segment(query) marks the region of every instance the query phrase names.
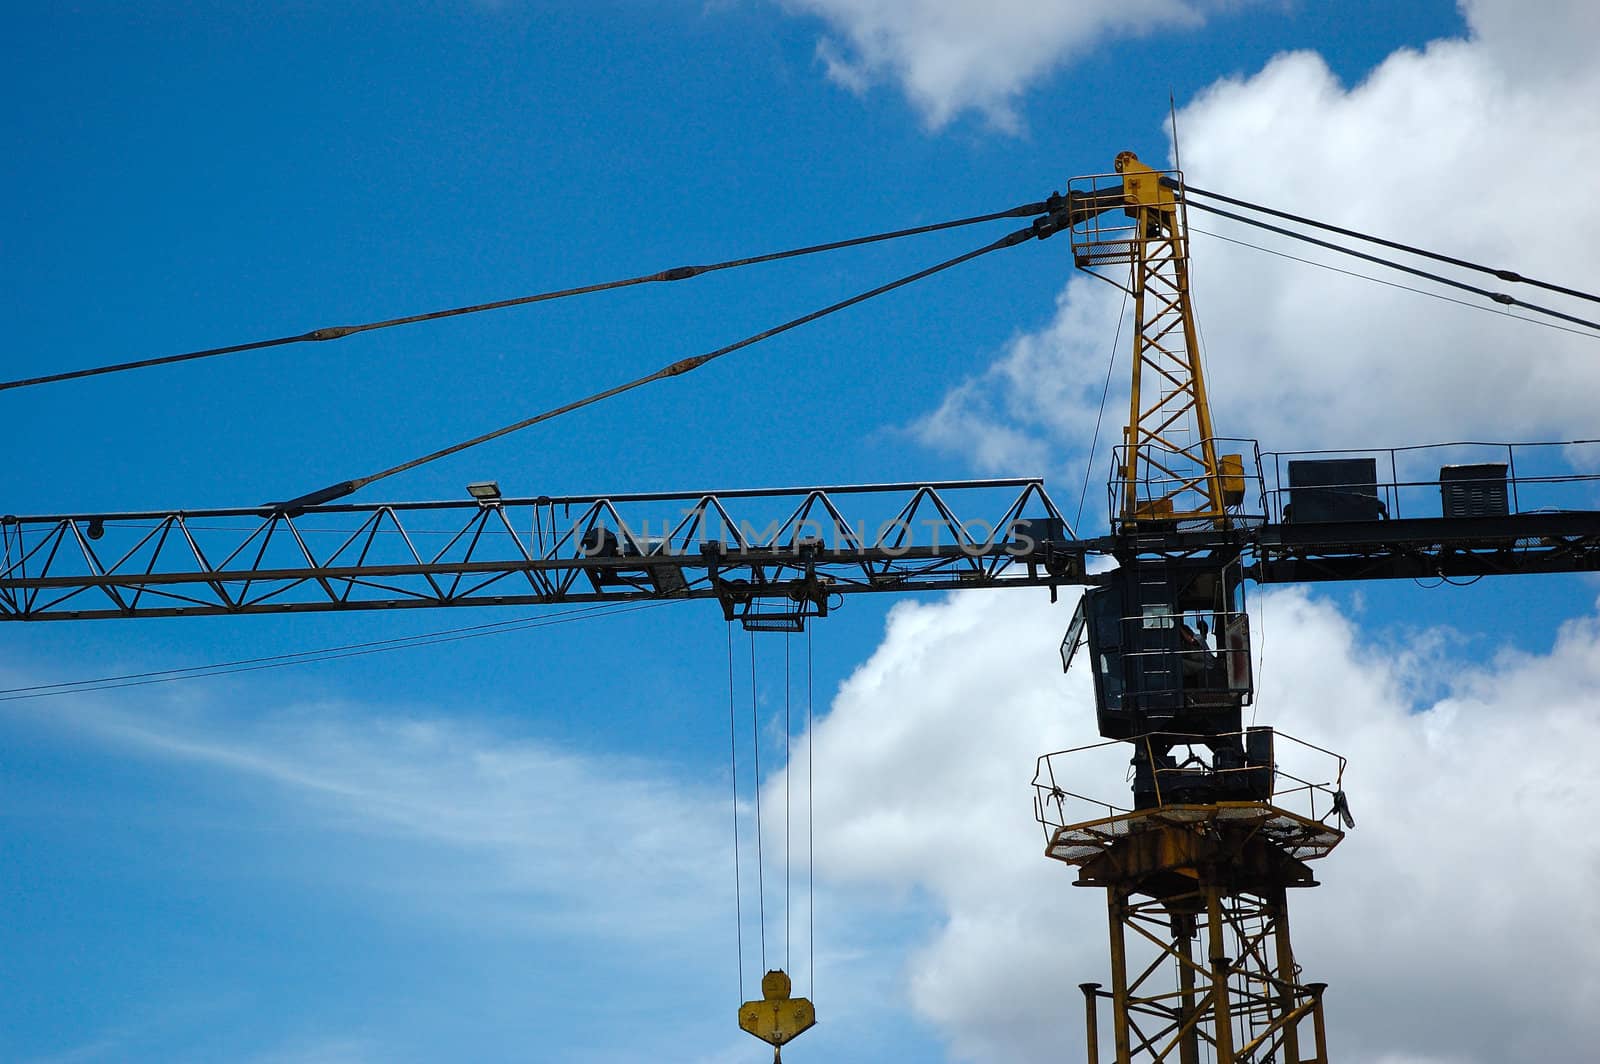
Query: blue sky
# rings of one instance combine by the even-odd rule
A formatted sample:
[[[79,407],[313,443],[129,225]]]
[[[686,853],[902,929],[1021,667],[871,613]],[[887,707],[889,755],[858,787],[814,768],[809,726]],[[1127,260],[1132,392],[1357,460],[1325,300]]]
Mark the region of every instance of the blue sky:
[[[1564,226],[1527,218],[1527,175],[1584,172],[1596,149],[1582,3],[1529,14],[1501,1],[1389,3],[876,4],[856,1],[503,3],[62,5],[13,15],[6,45],[5,376],[20,376],[363,321],[977,213],[1039,198],[1129,149],[1164,160],[1169,92],[1195,183],[1592,288],[1593,205],[1568,205]],[[22,1061],[756,1061],[763,1049],[737,1031],[725,632],[716,609],[686,605],[528,632],[239,676],[0,704],[0,1059]],[[1034,754],[1094,738],[1081,685],[1051,670],[1066,611],[1020,591],[902,607],[859,599],[815,630],[818,770],[817,1029],[792,1049],[792,1060],[1003,1060],[1038,1047],[1058,1007],[1076,1023],[1076,992],[997,1000],[1008,978],[1099,979],[1100,911],[1033,850],[1026,786]],[[13,429],[4,513],[250,505],[359,475],[758,330],[993,238],[969,231],[520,310],[0,395]],[[368,489],[362,500],[456,498],[468,481],[493,477],[517,495],[1043,474],[1072,511],[1118,310],[1055,242],[1027,244],[650,388]],[[1196,294],[1222,431],[1277,448],[1593,437],[1594,343],[1196,240]],[[1376,764],[1417,749],[1473,779],[1502,767],[1471,745],[1428,746],[1457,719],[1511,744],[1517,697],[1563,677],[1567,694],[1595,689],[1594,585],[1575,576],[1425,593],[1411,585],[1267,596],[1264,713],[1298,721],[1307,738],[1368,749]],[[498,619],[479,612],[12,625],[0,650],[0,686],[10,688],[358,642]],[[1378,978],[1335,1021],[1355,1060],[1476,1060],[1495,1043],[1395,1020]],[[1450,897],[1439,908],[1480,922],[1488,955],[1515,972],[1545,940],[1489,901]],[[767,770],[779,764],[783,642],[757,643]],[[1516,999],[1506,1007],[1558,1053],[1588,1037],[1593,1023]],[[1542,694],[1537,703],[1567,747],[1594,750],[1593,703]],[[1347,906],[1393,885],[1381,826],[1345,881]],[[1363,977],[1334,934],[1309,931],[1337,988]],[[1343,716],[1306,706],[1295,662],[1351,703]],[[1016,838],[1019,875],[982,879],[986,841]],[[1469,1016],[1490,990],[1466,980],[1437,1013]],[[1332,871],[1307,920],[1346,919]],[[939,821],[953,795],[1005,827]],[[1594,906],[1533,871],[1551,905]],[[746,878],[745,988],[757,978]],[[1104,527],[1097,470],[1082,531]],[[1420,920],[1413,956],[1449,939]]]

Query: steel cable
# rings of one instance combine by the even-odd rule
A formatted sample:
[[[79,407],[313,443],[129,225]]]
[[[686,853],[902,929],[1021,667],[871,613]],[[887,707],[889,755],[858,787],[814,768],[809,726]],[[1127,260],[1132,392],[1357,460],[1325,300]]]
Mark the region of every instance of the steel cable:
[[[808,879],[807,888],[809,948],[808,959],[808,987],[810,995],[815,998],[815,918],[814,791],[814,760],[815,740],[813,706],[814,661],[811,628],[806,629],[807,678],[806,705],[807,753],[807,875]]]
[[[0,391],[53,383],[301,343],[334,340],[361,333],[652,283],[684,280],[707,273],[820,253],[1015,217],[1043,214],[1052,208],[1046,201],[1024,204],[1003,211],[696,266],[681,266],[633,277],[352,325],[324,327],[293,335],[0,382]]]
[[[320,505],[348,495],[374,482],[460,452],[481,444],[666,378],[685,374],[726,355],[1000,249],[1014,246],[1036,236],[1036,231],[1030,227],[1018,230],[986,245],[918,271],[709,352],[676,361],[649,374],[468,439],[373,474],[337,483],[278,504],[268,505],[291,514],[310,506]]]
[[[750,650],[751,706],[753,764],[755,795],[755,818],[757,849],[759,937],[760,943],[761,971],[767,971],[765,936],[765,915],[763,827],[761,794],[762,782],[759,753],[760,741],[760,728],[758,716],[758,694],[754,630],[749,632]]]
[[[1199,195],[1272,216],[1463,268],[1488,274],[1505,281],[1524,284],[1565,295],[1594,302],[1600,302],[1600,295],[1582,291],[1527,277],[1508,269],[1492,267],[1363,233],[1199,188],[1185,182],[1180,186],[1175,182],[1168,180],[1169,186],[1181,188],[1185,195]]]
[[[1305,242],[1346,255],[1485,297],[1501,305],[1518,307],[1592,329],[1600,332],[1600,322],[1585,319],[1546,307],[1520,300],[1506,293],[1493,291],[1364,252],[1213,206],[1190,200],[1188,206],[1222,217]]]
[[[736,913],[736,946],[738,953],[737,969],[740,1001],[744,1001],[743,980],[742,911],[741,852],[739,834],[738,792],[737,771],[736,710],[732,626],[731,620],[727,625],[727,649],[730,735],[730,768],[732,780],[732,799],[734,854],[734,870]]]
[[[1421,288],[1346,269],[1264,246],[1191,226],[1190,232],[1292,261],[1426,297],[1440,300],[1485,313],[1491,313],[1538,326],[1592,339],[1600,339],[1595,332],[1513,313]]]

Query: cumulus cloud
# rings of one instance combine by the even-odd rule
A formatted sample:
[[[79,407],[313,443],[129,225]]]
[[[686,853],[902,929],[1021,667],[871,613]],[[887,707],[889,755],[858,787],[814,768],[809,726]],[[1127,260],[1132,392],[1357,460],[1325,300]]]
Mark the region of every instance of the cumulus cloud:
[[[1298,590],[1259,595],[1257,629],[1270,643],[1258,701],[1261,721],[1350,756],[1346,781],[1360,827],[1318,872],[1325,886],[1292,897],[1297,954],[1310,979],[1326,980],[1333,1051],[1364,1064],[1470,1064],[1583,1056],[1600,1032],[1588,1002],[1600,989],[1600,905],[1589,886],[1600,867],[1600,848],[1583,821],[1600,788],[1585,766],[1600,748],[1600,617],[1569,622],[1547,655],[1485,649],[1488,639],[1435,630],[1377,640],[1326,602]],[[845,688],[815,737],[819,766],[842,761],[818,788],[819,818],[830,817],[827,873],[936,898],[945,919],[905,957],[914,1006],[948,1035],[954,1058],[979,1062],[1043,1058],[1081,1039],[1079,981],[1106,978],[1104,902],[1046,859],[1032,827],[1027,785],[1037,753],[1096,740],[1085,678],[1048,674],[1068,609],[974,593],[941,604],[901,606],[880,649]],[[1464,2],[1470,36],[1392,55],[1357,86],[1342,85],[1314,53],[1284,54],[1253,76],[1218,82],[1179,113],[1185,169],[1193,184],[1581,288],[1600,288],[1588,250],[1600,236],[1600,208],[1553,186],[1600,168],[1600,73],[1588,55],[1600,10],[1591,4],[1514,5],[1505,0]],[[1197,234],[1193,245],[1196,298],[1219,432],[1260,437],[1268,448],[1384,446],[1449,440],[1592,437],[1600,343],[1291,262]],[[1064,287],[1048,326],[1013,338],[991,368],[956,387],[915,429],[925,442],[960,451],[986,473],[1036,465],[1043,454],[1084,456],[1093,435],[1122,298],[1114,288],[1081,276]],[[1126,411],[1126,329],[1098,446],[1102,459]],[[1327,256],[1193,213],[1192,225],[1326,261]],[[1113,771],[1101,783],[1112,798],[1126,785]]]
[[[1600,902],[1592,892],[1600,851],[1584,819],[1600,800],[1600,780],[1583,767],[1600,749],[1600,616],[1568,623],[1548,654],[1494,652],[1444,631],[1376,641],[1327,603],[1297,590],[1260,595],[1255,626],[1267,645],[1259,703],[1262,721],[1350,756],[1347,784],[1361,826],[1318,873],[1326,885],[1293,898],[1297,950],[1310,978],[1327,980],[1335,1051],[1355,1064],[1579,1058],[1600,1029],[1586,1002],[1600,992]],[[814,744],[823,1005],[828,1023],[807,1045],[853,1060],[885,1016],[907,1007],[948,1040],[950,1059],[980,1062],[1044,1058],[1081,1038],[1076,982],[1106,977],[1103,897],[1071,886],[1072,870],[1046,860],[1028,786],[1038,754],[1095,740],[1090,690],[1083,670],[1064,676],[1050,666],[1072,603],[1012,590],[898,605],[881,646],[846,682],[795,758],[800,772]],[[727,800],[642,763],[576,754],[456,721],[316,704],[247,721],[105,710],[69,714],[68,721],[120,746],[252,781],[283,796],[292,821],[340,837],[399,840],[408,856],[404,878],[396,904],[512,934],[568,933],[631,950],[727,935]],[[1121,766],[1096,764],[1068,786],[1115,800],[1125,787]],[[769,842],[778,837],[782,775],[768,781]],[[317,876],[348,876],[335,861],[318,864]],[[1423,669],[1448,677],[1436,686],[1413,681]],[[712,1060],[749,1055],[737,1042]]]
[[[1291,901],[1298,956],[1309,978],[1328,981],[1331,1040],[1340,1059],[1371,1064],[1417,1061],[1493,1064],[1503,1060],[1577,1058],[1600,1033],[1600,1023],[1585,1006],[1600,989],[1600,902],[1589,887],[1600,868],[1600,849],[1584,819],[1600,799],[1600,781],[1583,766],[1600,748],[1600,618],[1569,623],[1549,655],[1500,654],[1474,665],[1459,659],[1460,643],[1446,634],[1423,633],[1400,644],[1378,644],[1326,602],[1291,589],[1266,595],[1258,619],[1272,644],[1260,694],[1261,721],[1350,756],[1346,781],[1360,826],[1319,870],[1322,889],[1297,892]],[[969,593],[944,602],[897,607],[882,646],[843,687],[830,715],[816,727],[819,875],[934,900],[944,919],[905,956],[910,1001],[949,1038],[953,1059],[982,1062],[1045,1058],[1082,1039],[1078,981],[1106,979],[1104,896],[1071,885],[1072,869],[1049,862],[1031,812],[1029,783],[1038,753],[1097,740],[1086,676],[1048,670],[1069,608],[1005,594]],[[1420,664],[1444,662],[1451,678],[1441,696],[1418,703],[1411,677]],[[1126,789],[1120,770],[1070,783],[1115,799]]]
[[[1600,1032],[1600,1023],[1585,1006],[1600,988],[1600,904],[1589,885],[1600,868],[1600,844],[1584,825],[1584,811],[1600,799],[1600,781],[1583,766],[1600,750],[1600,620],[1593,616],[1566,623],[1549,654],[1493,653],[1479,663],[1446,653],[1425,638],[1396,646],[1375,645],[1329,606],[1297,591],[1277,592],[1266,602],[1273,657],[1262,700],[1263,711],[1290,733],[1326,738],[1352,761],[1347,781],[1361,826],[1321,871],[1324,887],[1295,898],[1297,947],[1308,967],[1329,973],[1331,1021],[1340,1043],[1356,1060],[1427,1059],[1482,1062],[1579,1056]],[[1442,695],[1417,706],[1407,695],[1417,668],[1451,677]]]
[[[904,603],[893,609],[885,642],[846,683],[815,733],[818,874],[828,881],[932,898],[942,914],[938,929],[906,959],[907,996],[918,1012],[948,1036],[956,1059],[1023,1059],[1049,1057],[1059,1049],[1061,1001],[1054,994],[1075,974],[1094,969],[1105,934],[1092,925],[1093,898],[1072,896],[1069,871],[1042,859],[1042,833],[1031,818],[1031,779],[1036,755],[1082,731],[1064,705],[1087,697],[1083,678],[1040,670],[1060,639],[1058,612],[1014,593],[965,595],[941,604]]]
[[[787,8],[821,17],[838,36],[823,37],[816,52],[831,79],[856,94],[883,80],[894,80],[932,128],[942,127],[960,112],[974,109],[999,128],[1013,132],[1021,125],[1013,103],[1025,89],[1058,66],[1107,38],[1198,24],[1209,11],[1228,5],[1222,0],[994,0],[980,4],[965,0],[785,0]]]
[[[1315,53],[1282,54],[1254,76],[1217,82],[1178,115],[1185,171],[1195,185],[1582,289],[1600,288],[1590,251],[1600,237],[1600,205],[1563,190],[1575,176],[1600,170],[1600,71],[1573,41],[1593,41],[1598,9],[1588,4],[1514,6],[1505,0],[1479,0],[1466,6],[1472,36],[1393,54],[1357,86],[1344,87]],[[1484,299],[1450,291],[1474,307],[1442,302],[1224,242],[1226,236],[1370,274],[1379,269],[1192,210],[1194,291],[1218,433],[1259,438],[1268,449],[1389,446],[1472,438],[1533,439],[1592,437],[1593,397],[1600,389],[1600,343],[1593,337],[1526,325]],[[1082,453],[1098,403],[1118,305],[1088,278],[1076,278],[1065,288],[1050,326],[1015,338],[990,370],[958,387],[918,427],[923,440],[970,454],[983,469],[1011,467],[1041,447]],[[1585,315],[1586,307],[1522,285],[1516,297]],[[1106,414],[1112,425],[1124,421],[1126,354]],[[1489,289],[1509,286],[1474,273],[1462,278]],[[1412,285],[1416,280],[1389,272],[1384,279]]]

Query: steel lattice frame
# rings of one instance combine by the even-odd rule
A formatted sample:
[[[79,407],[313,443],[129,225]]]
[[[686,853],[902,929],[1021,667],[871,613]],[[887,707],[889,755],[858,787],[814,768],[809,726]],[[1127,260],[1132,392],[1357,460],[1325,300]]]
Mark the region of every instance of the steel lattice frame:
[[[1119,453],[1120,502],[1115,511],[1120,520],[1178,519],[1186,521],[1220,520],[1225,516],[1223,494],[1188,283],[1188,246],[1183,205],[1163,178],[1176,179],[1177,174],[1155,172],[1128,152],[1117,158],[1118,175],[1087,178],[1089,197],[1098,194],[1112,180],[1124,189],[1125,218],[1092,218],[1072,235],[1077,264],[1085,268],[1128,264],[1126,282],[1095,272],[1127,291],[1133,297],[1135,321],[1129,421]]]
[[[1122,519],[1146,516],[1188,519],[1222,518],[1223,509],[1212,428],[1189,295],[1186,237],[1168,190],[1166,202],[1138,208],[1136,222],[1140,231],[1132,273],[1136,328],[1129,424],[1134,431],[1124,456]]]
[[[1136,1062],[1196,1064],[1204,1057],[1225,1064],[1275,1060],[1281,1064],[1328,1064],[1322,1012],[1322,984],[1300,984],[1289,938],[1286,902],[1282,888],[1263,896],[1248,892],[1229,892],[1214,882],[1184,895],[1161,898],[1138,898],[1127,887],[1108,890],[1113,985],[1109,992],[1085,983],[1086,1007],[1093,1014],[1101,997],[1111,1001],[1113,1045],[1117,1064]],[[1162,988],[1160,976],[1175,971],[1177,986]],[[1093,1045],[1089,1060],[1098,1060],[1099,1045]],[[1098,1031],[1097,1016],[1089,1028]]]
[[[0,620],[42,620],[565,603],[676,598],[719,598],[731,618],[795,620],[824,613],[835,596],[867,592],[1074,583],[1082,578],[1083,551],[1038,479],[1006,479],[812,488],[315,507],[293,514],[277,508],[0,518]]]
[[[1110,1040],[1114,1064],[1198,1064],[1203,1058],[1221,1064],[1327,1064],[1321,984],[1302,982],[1290,939],[1286,890],[1317,885],[1306,862],[1328,854],[1344,836],[1336,827],[1265,802],[1226,802],[1207,805],[1166,805],[1063,826],[1050,831],[1046,854],[1080,869],[1078,884],[1106,889],[1111,963],[1110,988],[1084,983],[1089,1064],[1101,1061],[1099,1000],[1110,1001]]]

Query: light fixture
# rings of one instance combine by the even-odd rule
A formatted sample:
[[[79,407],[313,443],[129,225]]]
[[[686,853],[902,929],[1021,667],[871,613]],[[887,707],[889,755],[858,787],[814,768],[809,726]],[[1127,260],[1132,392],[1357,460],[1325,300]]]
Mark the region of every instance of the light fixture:
[[[103,518],[96,517],[91,519],[88,524],[87,531],[88,538],[92,540],[99,540],[105,535],[105,526]]]
[[[496,481],[480,481],[467,484],[467,493],[482,504],[486,504],[500,501],[502,497],[501,489]]]

